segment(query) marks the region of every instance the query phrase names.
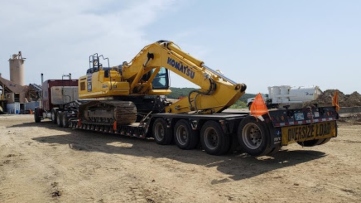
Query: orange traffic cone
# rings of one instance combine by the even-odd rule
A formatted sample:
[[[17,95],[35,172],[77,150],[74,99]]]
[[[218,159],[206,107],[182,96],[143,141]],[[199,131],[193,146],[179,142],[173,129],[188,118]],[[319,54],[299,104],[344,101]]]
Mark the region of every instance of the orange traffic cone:
[[[261,94],[259,93],[255,98],[252,104],[251,105],[250,110],[250,114],[253,116],[258,117],[268,113],[268,109],[265,103]]]
[[[338,92],[336,89],[333,97],[332,100],[332,106],[335,106],[336,108],[337,113],[340,109],[338,98]]]

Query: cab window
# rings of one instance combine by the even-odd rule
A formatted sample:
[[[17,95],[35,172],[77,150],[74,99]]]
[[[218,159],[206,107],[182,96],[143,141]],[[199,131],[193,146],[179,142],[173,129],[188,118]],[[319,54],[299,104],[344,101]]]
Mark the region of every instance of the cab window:
[[[152,82],[153,89],[168,89],[169,87],[169,78],[168,69],[161,67],[160,70]]]

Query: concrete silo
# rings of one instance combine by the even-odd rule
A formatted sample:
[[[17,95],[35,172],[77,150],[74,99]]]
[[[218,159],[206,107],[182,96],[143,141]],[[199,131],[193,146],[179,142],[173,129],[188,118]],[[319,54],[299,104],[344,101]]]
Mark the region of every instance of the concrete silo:
[[[23,86],[25,85],[24,76],[24,64],[25,58],[22,57],[21,51],[20,50],[18,54],[14,54],[13,53],[12,58],[9,59],[10,73],[10,81],[14,82],[16,84]]]

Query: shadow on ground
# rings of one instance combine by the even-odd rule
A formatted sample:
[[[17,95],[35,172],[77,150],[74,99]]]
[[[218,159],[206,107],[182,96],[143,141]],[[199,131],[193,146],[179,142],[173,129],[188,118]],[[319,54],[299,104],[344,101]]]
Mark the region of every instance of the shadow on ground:
[[[41,123],[26,123],[10,126],[8,128],[17,127],[36,127],[45,128],[67,132],[67,134],[56,135],[32,138],[33,140],[42,143],[68,145],[72,150],[87,151],[92,152],[94,151],[111,154],[120,154],[129,155],[137,157],[166,158],[185,163],[193,164],[211,168],[215,166],[219,172],[230,175],[230,179],[235,180],[242,180],[275,170],[307,162],[324,157],[326,155],[322,152],[307,149],[287,151],[289,150],[282,150],[271,157],[272,156],[252,157],[240,152],[221,156],[215,156],[209,155],[200,149],[196,150],[182,150],[174,145],[168,145],[164,146],[156,144],[151,138],[147,139],[142,139],[123,136],[119,135],[109,134],[79,130],[75,130],[67,128],[61,128],[50,122],[43,122]],[[213,180],[212,184],[227,182],[229,179],[223,179],[221,180]],[[116,145],[113,143],[122,143]]]

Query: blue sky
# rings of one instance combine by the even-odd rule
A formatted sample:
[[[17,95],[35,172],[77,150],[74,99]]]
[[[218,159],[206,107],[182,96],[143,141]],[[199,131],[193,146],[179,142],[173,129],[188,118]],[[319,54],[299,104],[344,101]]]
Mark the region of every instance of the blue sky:
[[[361,1],[355,0],[336,1],[332,0],[304,0],[300,1],[278,0],[260,0],[256,1],[234,0],[221,1],[211,0],[112,0],[96,1],[92,0],[62,1],[49,1],[45,0],[29,1],[14,0],[2,2],[0,17],[1,26],[0,41],[0,71],[3,78],[9,78],[9,69],[8,58],[20,50],[26,58],[25,67],[25,83],[40,83],[40,74],[44,73],[44,79],[60,78],[64,74],[72,73],[74,79],[85,74],[88,67],[88,56],[94,53],[102,54],[110,58],[110,65],[120,64],[124,61],[129,61],[146,45],[161,39],[171,40],[193,56],[203,61],[212,69],[219,70],[225,75],[235,81],[247,84],[247,93],[266,92],[268,86],[280,85],[303,86],[318,85],[322,90],[331,89],[338,89],[347,94],[361,90],[359,83],[361,74]],[[191,83],[173,74],[171,85],[177,87],[197,87]]]

